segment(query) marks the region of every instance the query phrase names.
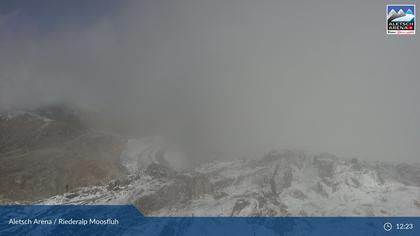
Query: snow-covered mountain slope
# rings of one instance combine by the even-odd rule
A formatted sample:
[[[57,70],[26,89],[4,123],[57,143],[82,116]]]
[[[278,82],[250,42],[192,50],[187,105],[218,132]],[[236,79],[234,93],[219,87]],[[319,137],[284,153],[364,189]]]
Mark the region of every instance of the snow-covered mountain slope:
[[[415,17],[415,15],[413,14],[407,14],[405,15],[404,15],[400,17],[393,20],[391,21],[394,22],[410,22],[414,21]]]
[[[135,204],[145,215],[174,216],[282,216],[288,215],[337,216],[420,216],[420,165],[395,165],[380,163],[370,163],[360,162],[356,159],[342,160],[330,154],[323,154],[312,157],[308,157],[301,153],[288,151],[281,152],[273,151],[259,160],[212,161],[189,171],[177,172],[166,164],[162,164],[156,159],[146,167],[140,166],[133,168],[131,174],[123,178],[111,181],[108,185],[84,187],[78,191],[52,197],[37,203],[49,204]],[[150,158],[152,149],[143,154]],[[138,155],[139,160],[144,160],[144,156]]]
[[[0,114],[0,203],[79,204],[135,204],[145,215],[178,216],[280,216],[292,215],[333,216],[371,216],[375,215],[394,216],[420,216],[420,165],[361,162],[356,159],[345,160],[326,153],[314,156],[308,156],[301,152],[287,151],[271,151],[259,160],[230,160],[226,158],[204,162],[197,166],[193,159],[207,159],[208,154],[195,151],[192,160],[179,148],[159,137],[126,140],[118,135],[90,127],[79,112],[64,106],[52,106],[30,111],[17,111]]]

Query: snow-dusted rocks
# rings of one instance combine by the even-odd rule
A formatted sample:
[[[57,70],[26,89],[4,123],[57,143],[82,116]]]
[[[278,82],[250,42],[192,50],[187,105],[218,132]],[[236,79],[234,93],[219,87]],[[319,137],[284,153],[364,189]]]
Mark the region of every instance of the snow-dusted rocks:
[[[119,181],[118,187],[111,187],[94,186],[80,190],[73,198],[58,196],[46,200],[41,203],[80,204],[100,204],[133,203],[146,215],[174,216],[259,216],[310,215],[314,216],[397,215],[420,215],[420,190],[417,180],[420,167],[415,165],[397,165],[362,162],[356,159],[343,160],[330,154],[324,154],[308,157],[301,153],[288,151],[281,152],[273,151],[259,160],[212,161],[188,171],[179,172],[155,163],[143,171],[138,171],[123,181]]]

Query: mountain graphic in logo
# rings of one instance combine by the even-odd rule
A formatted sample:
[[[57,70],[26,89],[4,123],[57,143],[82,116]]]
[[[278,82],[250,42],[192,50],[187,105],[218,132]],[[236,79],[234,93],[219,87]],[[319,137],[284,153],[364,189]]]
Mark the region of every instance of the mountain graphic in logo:
[[[388,4],[386,7],[386,23],[387,21],[386,31],[388,35],[396,35],[409,34],[414,35],[416,27],[415,25],[416,21],[415,19],[416,11],[415,4]]]
[[[391,22],[414,22],[415,16],[412,10],[410,9],[406,10],[406,12],[405,13],[403,9],[399,9],[397,13],[395,9],[391,9],[389,12],[387,17],[388,23]]]

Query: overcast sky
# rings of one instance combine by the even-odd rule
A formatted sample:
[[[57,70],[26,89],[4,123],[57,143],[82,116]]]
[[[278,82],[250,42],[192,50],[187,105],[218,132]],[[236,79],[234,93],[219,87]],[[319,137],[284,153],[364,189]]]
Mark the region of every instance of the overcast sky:
[[[297,148],[312,152],[330,152],[343,157],[356,157],[364,159],[418,161],[420,156],[420,42],[418,36],[387,36],[385,29],[385,1],[325,1],[229,0],[71,1],[53,0],[30,1],[1,0],[0,5],[0,110],[22,107],[33,107],[53,102],[69,102],[97,112],[115,124],[143,135],[168,129],[199,132],[203,137],[242,153],[259,153],[274,148]]]

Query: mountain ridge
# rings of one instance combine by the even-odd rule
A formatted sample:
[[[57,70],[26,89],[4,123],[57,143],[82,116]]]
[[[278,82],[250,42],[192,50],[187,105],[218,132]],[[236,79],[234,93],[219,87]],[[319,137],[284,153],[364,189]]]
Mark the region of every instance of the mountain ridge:
[[[82,114],[75,110],[62,107],[51,107],[30,111],[18,111],[0,114],[0,203],[5,204],[134,204],[143,214],[151,216],[354,216],[414,216],[420,214],[420,164],[412,164],[362,161],[355,159],[343,159],[328,153],[309,155],[301,151],[284,150],[280,151],[273,150],[258,159],[212,159],[198,165],[181,168],[188,161],[188,157],[159,137],[151,137],[139,139],[125,139],[115,134],[89,127]]]

